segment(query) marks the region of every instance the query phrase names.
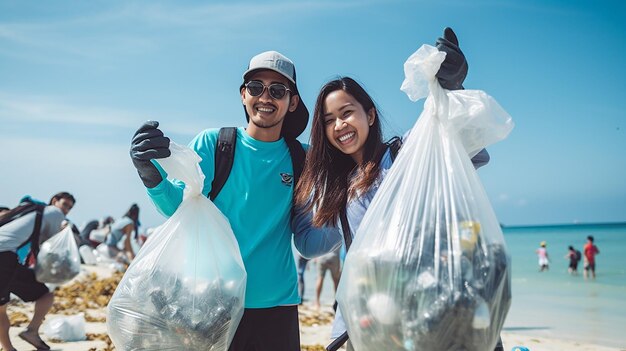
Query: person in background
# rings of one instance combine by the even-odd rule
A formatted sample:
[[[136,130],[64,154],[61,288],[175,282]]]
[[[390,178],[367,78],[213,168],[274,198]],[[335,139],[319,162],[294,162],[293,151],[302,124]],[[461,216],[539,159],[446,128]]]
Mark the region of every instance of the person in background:
[[[549,270],[549,258],[546,246],[547,246],[546,242],[542,241],[539,248],[535,250],[538,257],[539,271],[542,272],[548,270]]]
[[[53,196],[49,205],[44,208],[41,217],[41,223],[39,233],[35,233],[37,213],[34,211],[16,218],[0,227],[0,344],[4,350],[15,351],[9,336],[10,323],[7,313],[7,304],[10,299],[10,294],[13,293],[25,302],[35,301],[34,314],[30,322],[25,330],[19,333],[19,337],[40,350],[47,350],[51,348],[39,337],[39,329],[45,317],[53,303],[53,295],[45,284],[41,283],[36,280],[34,271],[18,262],[17,249],[26,242],[31,240],[32,235],[38,235],[38,242],[41,244],[62,230],[62,224],[65,218],[76,202],[73,196],[65,191]],[[10,215],[10,211],[4,215]],[[37,252],[32,253],[36,256]]]
[[[327,271],[330,271],[331,276],[333,283],[334,292],[336,293],[338,285],[341,272],[340,252],[341,248],[337,248],[337,249],[329,253],[319,257],[315,259],[318,265],[318,275],[316,285],[316,294],[315,305],[316,309],[320,310],[320,299],[325,277]]]
[[[137,204],[132,204],[128,211],[124,215],[121,219],[117,220],[111,225],[111,229],[105,240],[105,242],[109,251],[109,256],[120,262],[129,263],[134,259],[134,252],[131,245],[132,234],[137,232],[139,225],[139,208]],[[118,248],[118,244],[125,235],[123,251]]]
[[[91,238],[92,231],[96,230],[105,231],[110,231],[110,227],[108,228],[114,221],[113,217],[107,216],[100,220],[92,220],[86,223],[83,228],[80,232],[81,245],[88,245],[94,248],[98,246],[101,242],[95,241]]]
[[[297,270],[298,272],[298,289],[299,295],[301,299],[300,304],[304,303],[305,283],[304,278],[304,274],[306,270],[309,259],[306,258],[298,254]]]
[[[2,215],[2,214],[7,212],[11,209],[9,208],[4,206],[0,206],[0,215]]]
[[[565,256],[566,259],[569,259],[568,273],[571,275],[577,275],[577,269],[579,262],[581,258],[581,253],[572,246],[570,245],[568,248],[568,252]]]
[[[587,279],[589,270],[591,272],[591,276],[594,280],[596,277],[595,269],[596,267],[595,256],[600,253],[599,249],[594,243],[594,238],[591,234],[587,238],[587,242],[584,246],[583,250],[584,260],[584,278]]]

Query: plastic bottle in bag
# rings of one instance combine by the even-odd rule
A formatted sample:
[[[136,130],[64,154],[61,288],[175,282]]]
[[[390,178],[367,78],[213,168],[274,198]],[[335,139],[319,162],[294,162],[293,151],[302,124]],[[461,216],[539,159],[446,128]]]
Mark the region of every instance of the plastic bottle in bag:
[[[243,314],[246,280],[246,273],[237,242],[227,219],[211,201],[201,193],[204,176],[198,166],[200,159],[193,150],[171,143],[172,156],[158,161],[169,175],[184,182],[186,186],[183,200],[174,214],[162,225],[156,228],[129,267],[108,305],[107,327],[111,338],[116,347],[123,350],[227,350]]]
[[[470,159],[484,147],[505,137],[513,126],[510,116],[489,96],[481,91],[470,90],[448,91],[442,88],[434,77],[446,55],[431,46],[423,45],[405,64],[406,79],[402,89],[415,101],[427,95],[424,109],[366,212],[346,258],[337,296],[350,338],[356,350],[453,350],[480,351],[493,350],[508,311],[511,299],[509,262],[501,229]]]

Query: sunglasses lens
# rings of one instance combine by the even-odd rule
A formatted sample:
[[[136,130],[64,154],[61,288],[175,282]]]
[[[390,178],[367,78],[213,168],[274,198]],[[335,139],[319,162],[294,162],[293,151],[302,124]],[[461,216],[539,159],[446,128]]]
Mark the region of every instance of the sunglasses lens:
[[[248,93],[253,96],[258,96],[262,94],[264,89],[264,87],[262,83],[254,81],[250,81],[246,86]]]
[[[269,92],[272,97],[276,99],[281,99],[285,96],[286,92],[286,88],[284,85],[280,84],[271,84],[269,87]]]

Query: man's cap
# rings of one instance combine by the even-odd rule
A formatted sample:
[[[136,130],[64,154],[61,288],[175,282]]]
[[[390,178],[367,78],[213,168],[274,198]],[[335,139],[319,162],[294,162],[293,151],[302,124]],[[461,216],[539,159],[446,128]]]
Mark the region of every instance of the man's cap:
[[[293,63],[290,59],[278,52],[274,51],[266,51],[255,56],[251,59],[248,68],[243,75],[243,82],[240,87],[240,91],[251,75],[261,70],[271,70],[280,74],[286,78],[292,83],[295,91],[291,92],[295,95],[300,95],[297,86],[296,73],[295,67]],[[281,135],[286,138],[295,139],[303,132],[308,123],[309,113],[300,96],[298,105],[293,112],[287,112],[281,130]],[[246,111],[246,117],[249,121],[249,117]]]

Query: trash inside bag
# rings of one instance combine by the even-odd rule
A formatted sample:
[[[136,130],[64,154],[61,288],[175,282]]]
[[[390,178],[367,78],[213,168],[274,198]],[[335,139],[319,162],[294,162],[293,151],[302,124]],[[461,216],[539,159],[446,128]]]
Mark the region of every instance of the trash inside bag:
[[[80,273],[80,254],[71,229],[71,225],[67,225],[65,228],[41,244],[35,267],[35,275],[37,280],[42,283],[61,284],[70,280]]]
[[[246,273],[237,242],[227,219],[211,201],[201,193],[204,176],[198,166],[199,156],[190,149],[171,143],[172,156],[158,161],[169,175],[185,183],[184,199],[175,213],[162,225],[157,228],[132,262],[115,292],[108,306],[107,328],[112,341],[119,350],[227,350],[243,313],[246,281]]]
[[[42,328],[44,334],[47,338],[57,340],[68,342],[75,341],[81,341],[86,340],[86,321],[83,313],[71,316],[63,316],[53,317],[46,321]]]
[[[485,92],[473,90],[453,91],[443,90],[434,76],[446,55],[433,47],[424,45],[405,64],[406,79],[401,89],[414,101],[427,96],[424,109],[371,203],[347,255],[337,296],[353,347],[358,350],[455,350],[478,351],[492,350],[496,343],[511,302],[510,265],[501,229],[470,158],[488,145],[506,137],[513,126],[511,117]]]

